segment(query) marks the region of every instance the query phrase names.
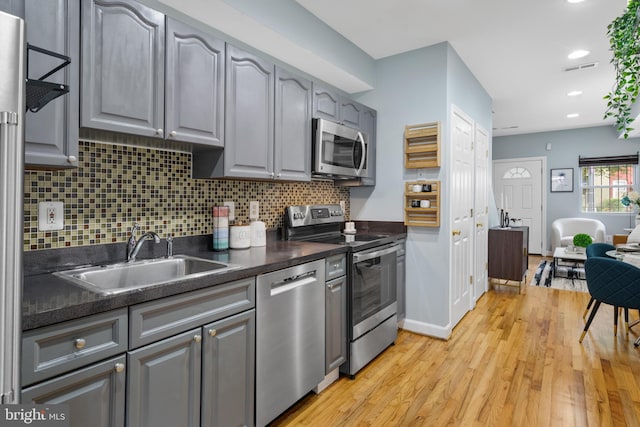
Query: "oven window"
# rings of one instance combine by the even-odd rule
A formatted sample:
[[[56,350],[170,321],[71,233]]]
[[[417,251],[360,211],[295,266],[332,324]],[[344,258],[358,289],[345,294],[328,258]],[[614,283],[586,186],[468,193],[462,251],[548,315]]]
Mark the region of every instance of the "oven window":
[[[390,305],[396,301],[396,252],[354,264],[353,269],[352,308],[352,327],[381,310]]]

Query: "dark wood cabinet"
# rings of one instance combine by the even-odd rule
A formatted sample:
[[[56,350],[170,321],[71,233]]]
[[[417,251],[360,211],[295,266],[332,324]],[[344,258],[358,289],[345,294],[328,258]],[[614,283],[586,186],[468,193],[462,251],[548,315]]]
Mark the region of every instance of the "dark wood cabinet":
[[[495,279],[503,279],[509,281],[518,281],[517,287],[523,280],[528,268],[528,238],[529,230],[527,226],[522,227],[500,228],[490,228],[488,238],[488,277]]]

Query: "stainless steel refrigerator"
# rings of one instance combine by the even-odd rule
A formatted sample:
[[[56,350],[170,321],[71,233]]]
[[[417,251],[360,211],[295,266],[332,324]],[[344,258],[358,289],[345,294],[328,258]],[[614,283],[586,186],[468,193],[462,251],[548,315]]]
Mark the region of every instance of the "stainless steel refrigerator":
[[[26,51],[25,28],[23,20],[12,15],[0,12],[0,212],[0,311],[0,369],[1,403],[18,403],[20,394],[19,375],[20,371],[21,312],[23,273],[22,261],[23,239],[23,157],[25,104],[25,59]]]

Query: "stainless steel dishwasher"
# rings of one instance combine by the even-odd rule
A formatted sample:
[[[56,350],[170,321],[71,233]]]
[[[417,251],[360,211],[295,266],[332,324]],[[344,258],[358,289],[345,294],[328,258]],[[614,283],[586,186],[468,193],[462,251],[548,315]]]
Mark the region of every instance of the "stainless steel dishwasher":
[[[316,261],[258,276],[257,280],[256,325],[256,425],[262,427],[274,419],[323,380],[324,376],[325,308],[325,267],[324,260]]]

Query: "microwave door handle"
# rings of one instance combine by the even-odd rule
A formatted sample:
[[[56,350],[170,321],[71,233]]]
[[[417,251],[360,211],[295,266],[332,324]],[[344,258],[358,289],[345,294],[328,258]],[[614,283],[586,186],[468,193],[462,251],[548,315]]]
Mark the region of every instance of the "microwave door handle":
[[[360,176],[361,173],[365,163],[366,155],[366,145],[365,143],[363,134],[359,131],[358,130],[356,140],[359,140],[361,145],[362,150],[361,151],[361,155],[360,164],[358,169],[356,172],[356,176]]]

